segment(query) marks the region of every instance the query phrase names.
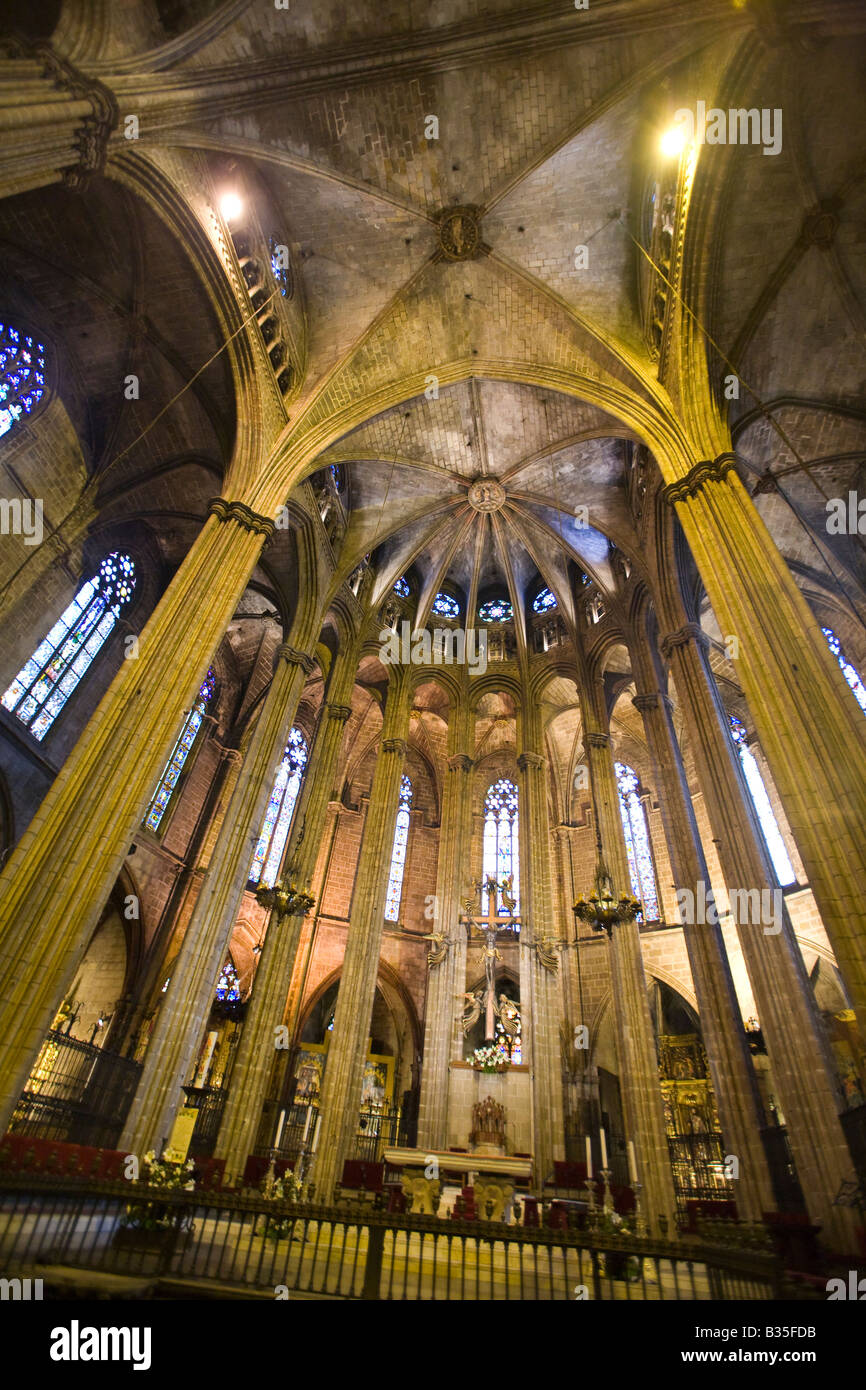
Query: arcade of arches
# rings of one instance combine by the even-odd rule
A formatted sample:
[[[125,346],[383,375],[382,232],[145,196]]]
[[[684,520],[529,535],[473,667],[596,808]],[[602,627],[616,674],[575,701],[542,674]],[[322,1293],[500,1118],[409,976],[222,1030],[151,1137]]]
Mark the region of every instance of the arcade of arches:
[[[866,690],[866,570],[855,502],[864,480],[862,185],[854,109],[862,109],[863,7],[814,3],[773,21],[768,7],[675,0],[652,20],[638,2],[526,9],[502,0],[436,5],[408,35],[396,5],[52,4],[23,19],[0,67],[2,618],[0,737],[0,1086],[4,1130],[138,1153],[171,1144],[241,1184],[251,1157],[300,1158],[307,1191],[332,1200],[351,1160],[454,1152],[530,1162],[529,1191],[607,1161],[615,1188],[640,1184],[648,1229],[672,1232],[692,1201],[753,1222],[775,1211],[805,1214],[837,1253],[857,1249],[856,1212],[834,1198],[862,1172],[866,1150]],[[784,109],[782,149],[695,143],[665,155],[660,140],[674,110],[711,107]],[[854,528],[827,526],[827,499],[855,497]],[[630,900],[614,922],[592,892]]]

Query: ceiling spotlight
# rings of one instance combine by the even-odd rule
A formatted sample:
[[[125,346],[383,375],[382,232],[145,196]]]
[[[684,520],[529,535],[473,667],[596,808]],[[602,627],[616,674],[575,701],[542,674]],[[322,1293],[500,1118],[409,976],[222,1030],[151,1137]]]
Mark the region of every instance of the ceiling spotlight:
[[[231,222],[237,219],[241,214],[243,210],[243,201],[235,192],[227,192],[222,195],[220,202],[220,210],[222,215],[226,222]]]
[[[675,157],[680,155],[685,147],[686,141],[686,132],[682,124],[675,124],[662,134],[660,142],[661,153],[667,157]]]

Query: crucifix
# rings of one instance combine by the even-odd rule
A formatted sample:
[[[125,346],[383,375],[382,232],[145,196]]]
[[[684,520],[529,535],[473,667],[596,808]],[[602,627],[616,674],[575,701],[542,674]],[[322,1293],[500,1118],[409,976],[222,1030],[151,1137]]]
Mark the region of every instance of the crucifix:
[[[516,899],[511,896],[513,875],[509,875],[500,881],[489,875],[475,887],[483,902],[483,894],[487,894],[487,912],[476,911],[474,898],[468,896],[461,898],[462,915],[459,920],[466,926],[470,941],[474,930],[478,932],[484,941],[482,952],[485,970],[485,986],[482,998],[478,1001],[477,996],[466,996],[476,1000],[477,1008],[473,1017],[470,1010],[469,1027],[477,1018],[482,1007],[485,1011],[485,1042],[495,1041],[495,1018],[499,1012],[495,996],[495,981],[496,961],[502,958],[496,944],[498,932],[519,932],[519,919],[514,914]],[[464,1031],[468,1033],[468,1028],[464,1019]],[[503,910],[498,910],[501,897]]]

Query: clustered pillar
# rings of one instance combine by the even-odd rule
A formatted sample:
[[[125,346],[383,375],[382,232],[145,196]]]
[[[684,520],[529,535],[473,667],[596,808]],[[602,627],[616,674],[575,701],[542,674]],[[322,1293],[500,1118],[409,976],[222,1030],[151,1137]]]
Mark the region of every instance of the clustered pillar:
[[[382,732],[357,870],[333,1029],[321,1095],[321,1118],[316,1157],[311,1174],[317,1197],[330,1200],[356,1133],[362,1083],[378,971],[391,853],[409,726],[409,703],[404,681],[396,672],[388,691]]]

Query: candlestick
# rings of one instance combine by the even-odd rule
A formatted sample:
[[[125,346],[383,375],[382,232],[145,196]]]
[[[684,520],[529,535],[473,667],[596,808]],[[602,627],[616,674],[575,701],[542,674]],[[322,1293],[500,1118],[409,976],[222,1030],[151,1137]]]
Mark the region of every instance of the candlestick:
[[[608,1160],[605,1129],[600,1128],[601,1162],[602,1169],[606,1169],[608,1165]]]
[[[585,1139],[586,1151],[586,1174],[587,1180],[593,1179],[592,1152],[591,1139],[588,1134]]]
[[[633,1188],[637,1181],[637,1174],[634,1141],[628,1140],[628,1147],[629,1177]]]
[[[611,1171],[606,1167],[601,1170],[601,1175],[603,1182],[603,1211],[605,1215],[612,1215],[614,1210],[614,1205],[610,1185]]]

